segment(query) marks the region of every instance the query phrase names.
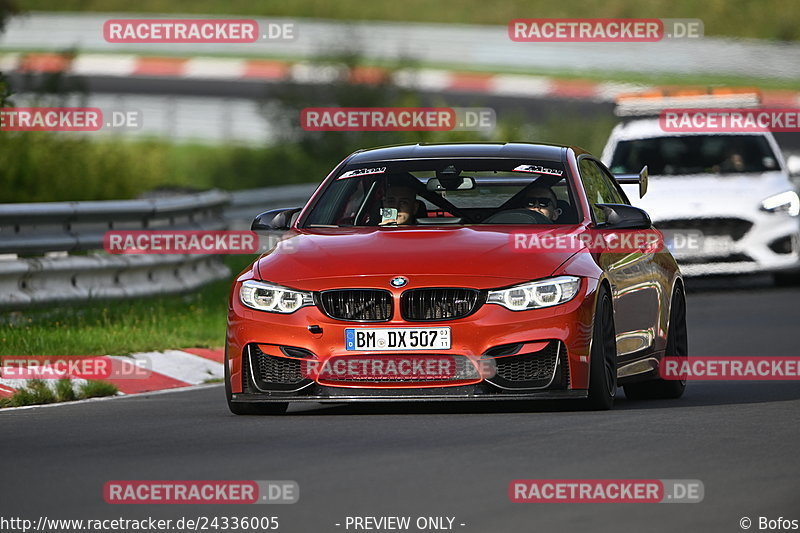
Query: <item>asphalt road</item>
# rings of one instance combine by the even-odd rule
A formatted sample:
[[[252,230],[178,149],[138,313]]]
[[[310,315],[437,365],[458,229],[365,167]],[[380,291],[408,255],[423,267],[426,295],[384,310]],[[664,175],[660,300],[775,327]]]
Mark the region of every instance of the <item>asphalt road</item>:
[[[236,417],[227,413],[221,385],[192,391],[0,413],[2,476],[0,486],[0,517],[115,518],[278,515],[282,532],[343,532],[345,516],[454,516],[457,532],[567,531],[740,531],[739,519],[748,515],[758,531],[758,516],[800,519],[800,415],[800,382],[694,382],[681,400],[652,402],[619,401],[613,412],[580,412],[548,404],[533,406],[479,405],[316,407],[294,410],[286,417]],[[695,355],[797,355],[800,289],[749,286],[732,290],[708,287],[690,292],[688,301],[691,351]],[[293,505],[239,506],[126,506],[104,504],[101,488],[106,481],[122,479],[225,479],[296,480],[300,487],[300,502]],[[696,504],[511,504],[506,491],[511,480],[526,478],[615,478],[700,479],[705,485],[705,500]]]

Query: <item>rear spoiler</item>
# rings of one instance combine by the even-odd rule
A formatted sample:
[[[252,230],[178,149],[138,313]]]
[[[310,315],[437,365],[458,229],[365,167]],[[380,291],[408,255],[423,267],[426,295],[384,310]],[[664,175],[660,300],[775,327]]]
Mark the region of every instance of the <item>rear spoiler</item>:
[[[617,182],[621,184],[639,184],[639,197],[641,198],[646,194],[648,187],[648,167],[645,165],[642,169],[639,174],[618,174],[614,175]]]

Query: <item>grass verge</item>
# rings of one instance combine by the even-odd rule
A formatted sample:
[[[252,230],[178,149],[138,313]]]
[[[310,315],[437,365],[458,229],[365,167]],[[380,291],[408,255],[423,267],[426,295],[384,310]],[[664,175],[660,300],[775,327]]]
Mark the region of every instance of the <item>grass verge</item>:
[[[297,183],[320,182],[341,159],[356,149],[406,142],[482,140],[548,142],[579,145],[595,153],[600,152],[616,120],[612,117],[589,119],[577,114],[554,116],[534,123],[513,119],[503,121],[489,140],[469,132],[452,132],[449,136],[407,132],[400,136],[390,132],[375,132],[353,135],[349,133],[329,132],[320,137],[297,143],[285,142],[266,147],[212,146],[193,144],[173,144],[163,141],[142,141],[94,140],[44,133],[0,134],[0,203],[129,199],[154,189],[201,190],[212,188],[235,190]]]
[[[0,408],[7,407],[16,407],[75,401],[90,398],[116,395],[118,391],[116,386],[110,383],[102,381],[88,381],[75,388],[74,383],[69,379],[59,379],[52,387],[45,380],[37,379],[30,379],[23,388],[17,390],[10,398],[0,398]]]
[[[89,200],[130,199],[146,191],[159,188],[176,188],[190,190],[202,190],[211,188],[242,189],[321,180],[329,169],[323,162],[303,161],[291,145],[284,144],[262,148],[177,144],[155,140],[126,142],[113,139],[92,139],[48,133],[6,133],[0,135],[0,203]],[[287,161],[295,163],[287,172],[264,172],[271,168],[286,168]]]
[[[215,348],[224,345],[227,307],[227,295],[230,288],[230,279],[209,284],[194,293],[119,301],[97,301],[80,305],[65,305],[50,309],[35,309],[6,314],[0,326],[0,355],[114,355],[138,352],[193,347]],[[231,256],[226,261],[236,274],[252,260],[252,256]]]

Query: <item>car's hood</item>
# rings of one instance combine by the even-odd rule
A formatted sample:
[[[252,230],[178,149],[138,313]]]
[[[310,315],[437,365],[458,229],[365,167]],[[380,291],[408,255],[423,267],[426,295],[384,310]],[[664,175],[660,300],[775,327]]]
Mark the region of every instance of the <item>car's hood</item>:
[[[767,172],[761,174],[717,175],[655,176],[650,178],[647,193],[644,198],[638,198],[638,186],[625,185],[624,189],[635,206],[645,209],[654,221],[677,219],[722,216],[750,218],[752,213],[758,212],[762,201],[769,196],[792,189],[792,185],[782,172]]]
[[[527,228],[487,227],[465,228],[329,228],[289,232],[277,246],[258,260],[256,274],[263,280],[307,290],[320,290],[333,287],[368,287],[389,288],[388,282],[395,276],[408,277],[409,285],[460,286],[479,288],[498,287],[549,276],[572,255],[574,251],[536,252],[515,250],[513,244],[513,232],[544,233],[564,230],[564,226]]]

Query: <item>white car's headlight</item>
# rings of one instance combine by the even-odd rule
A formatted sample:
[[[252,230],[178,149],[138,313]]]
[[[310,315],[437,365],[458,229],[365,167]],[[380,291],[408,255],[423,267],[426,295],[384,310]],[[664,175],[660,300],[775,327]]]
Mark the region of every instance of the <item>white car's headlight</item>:
[[[249,280],[242,283],[239,293],[240,300],[244,305],[257,310],[288,314],[294,312],[302,307],[314,305],[313,297],[311,293],[292,289],[254,280]]]
[[[562,276],[553,278],[520,284],[509,288],[489,291],[487,302],[501,305],[512,311],[517,311],[547,307],[562,304],[574,298],[580,286],[580,278],[571,276]]]
[[[792,216],[796,216],[800,215],[800,199],[795,191],[788,191],[768,197],[761,202],[761,208],[766,211],[774,213],[784,212]]]

